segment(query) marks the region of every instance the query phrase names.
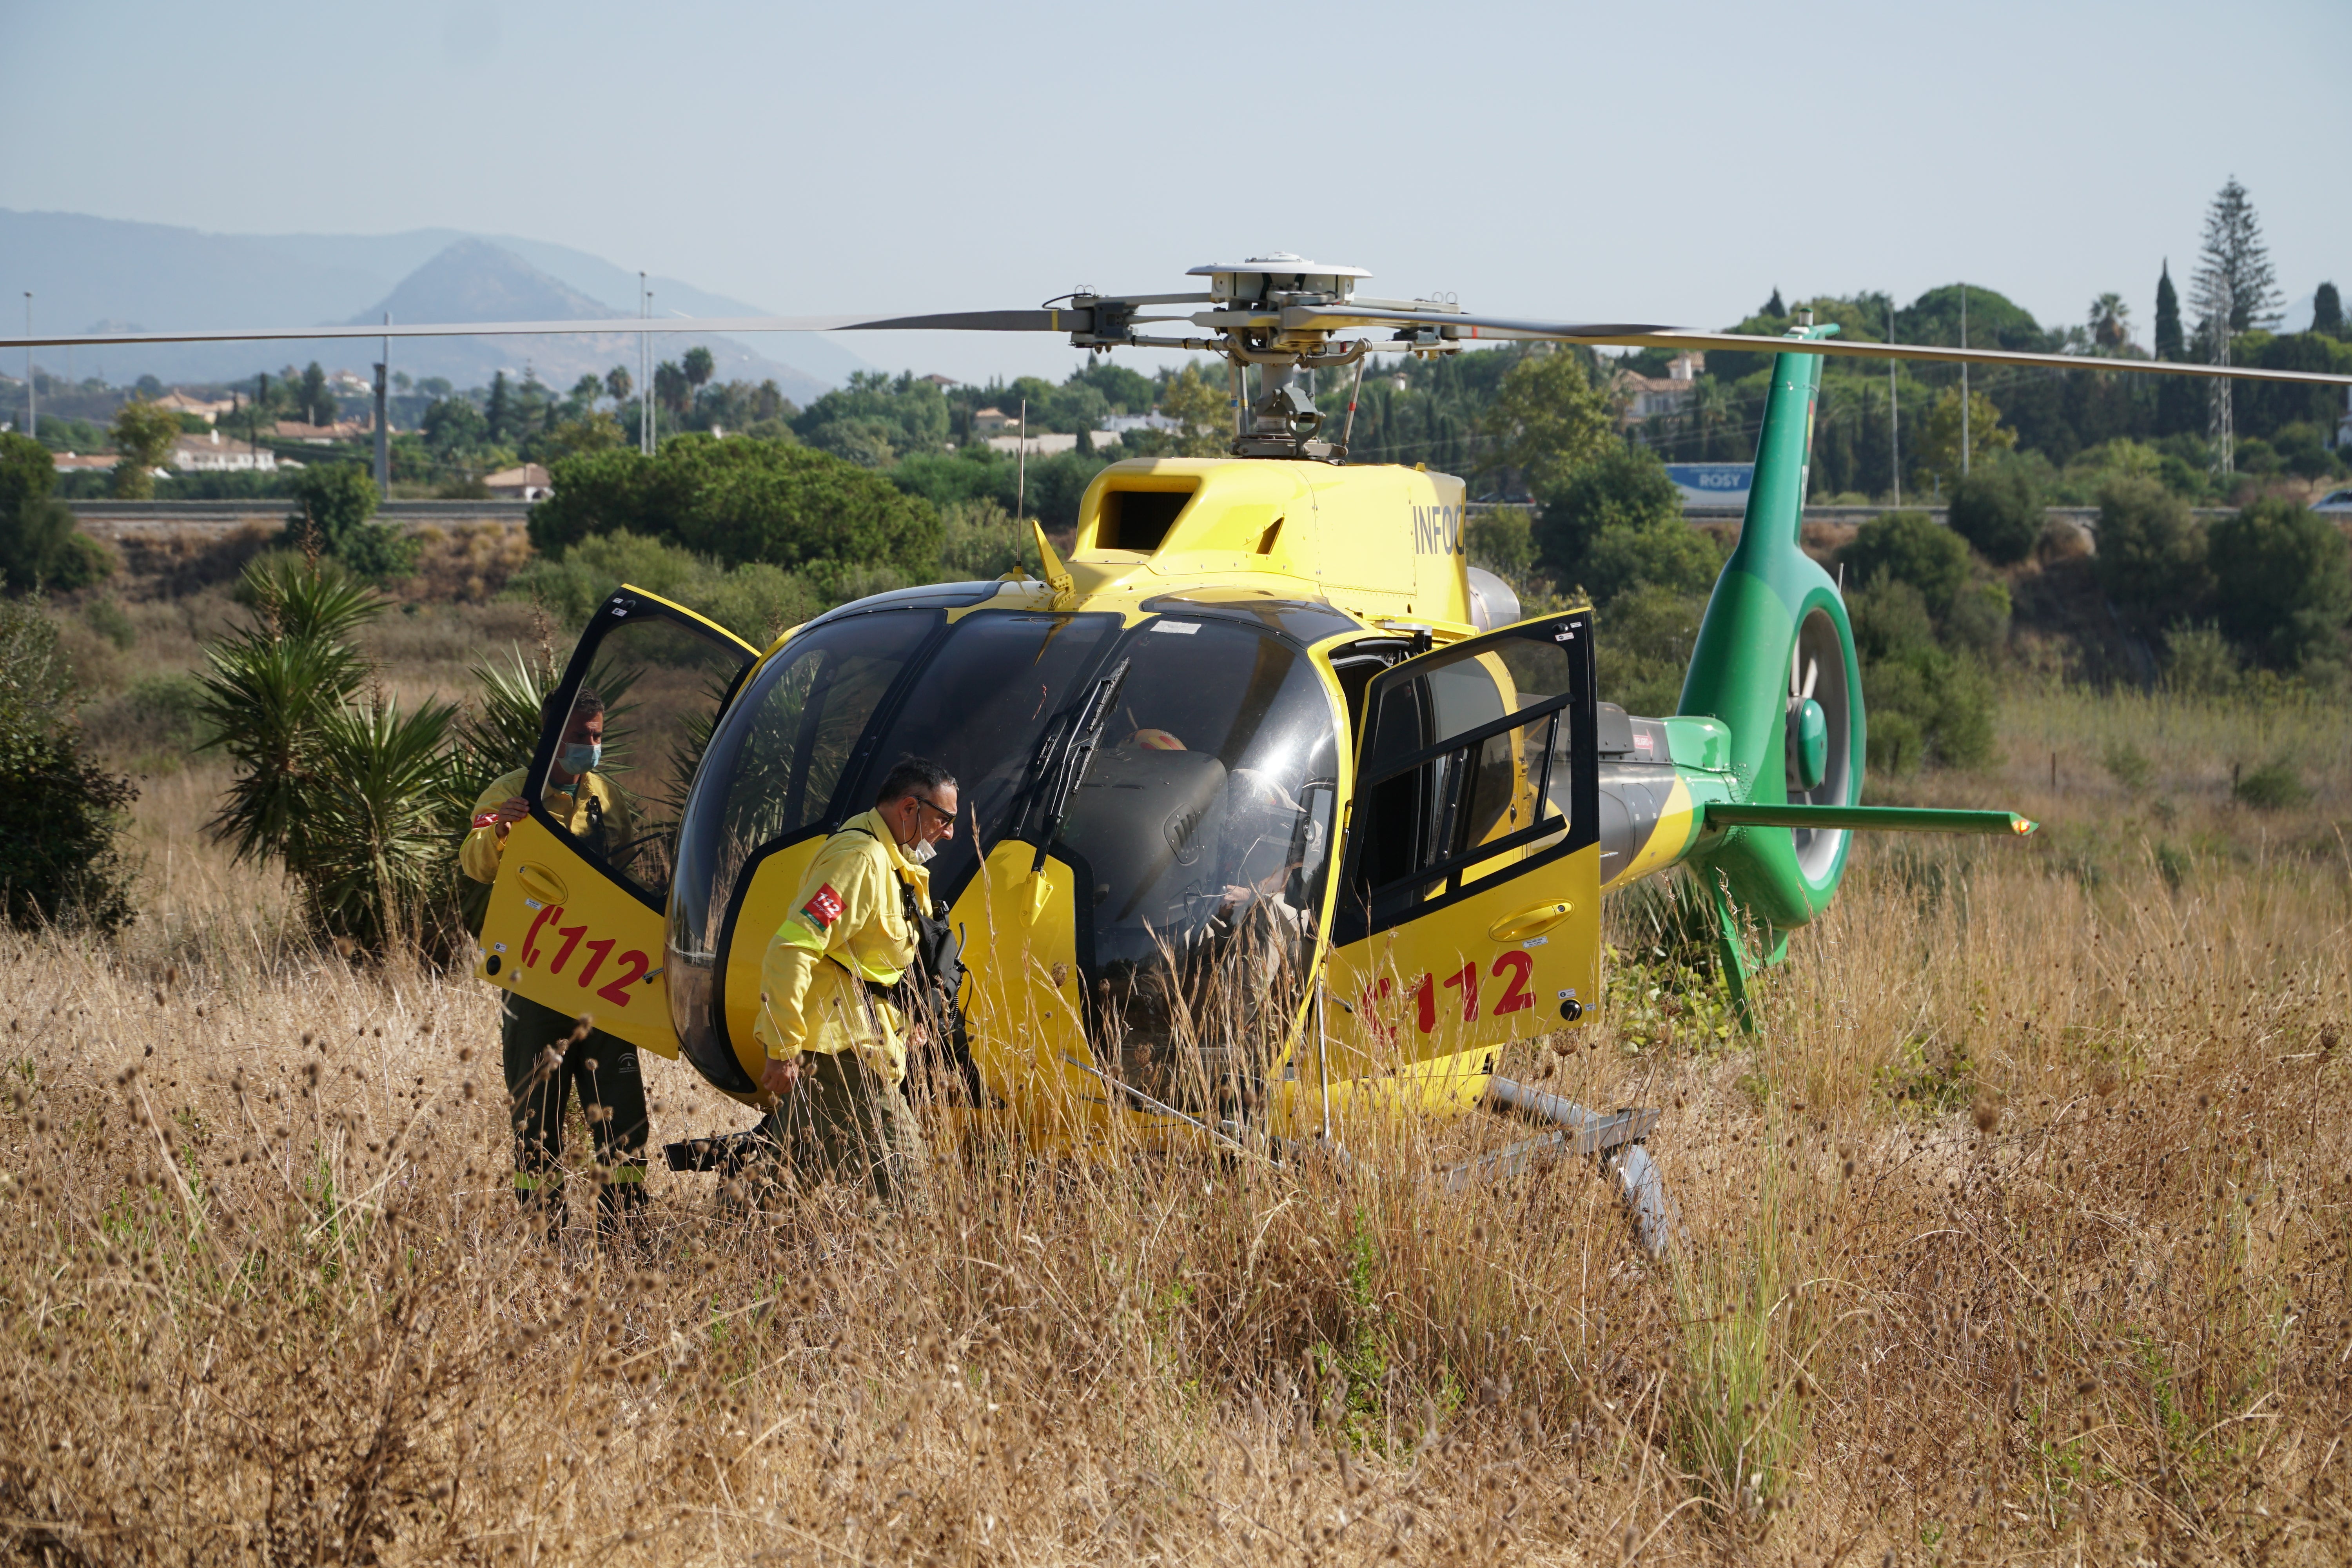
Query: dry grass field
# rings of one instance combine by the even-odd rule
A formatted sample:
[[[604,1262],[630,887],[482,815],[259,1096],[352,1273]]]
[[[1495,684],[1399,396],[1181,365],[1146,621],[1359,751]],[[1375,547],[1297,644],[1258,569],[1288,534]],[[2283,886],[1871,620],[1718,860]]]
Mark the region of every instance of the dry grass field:
[[[511,1201],[491,996],[466,977],[355,967],[308,943],[272,879],[226,861],[199,831],[223,780],[208,763],[150,773],[138,811],[146,913],[119,942],[0,936],[0,1550],[39,1563],[2336,1563],[2352,1552],[2352,1154],[2351,724],[2340,708],[2241,708],[2057,694],[2008,703],[2002,770],[1913,782],[1883,796],[2013,805],[2051,824],[2036,841],[1866,844],[1842,900],[1766,984],[1759,1036],[1724,1037],[1633,904],[1618,911],[1611,1004],[1583,1029],[1523,1049],[1510,1069],[1590,1103],[1663,1106],[1652,1146],[1685,1217],[1684,1247],[1663,1263],[1635,1247],[1608,1187],[1579,1165],[1452,1197],[1428,1179],[1440,1133],[1350,1129],[1361,1172],[1137,1157],[1082,1167],[984,1146],[940,1159],[922,1213],[876,1213],[834,1192],[722,1214],[711,1177],[654,1173],[645,1236],[608,1251],[583,1224],[550,1247]],[[682,1069],[649,1062],[656,1142],[746,1120]],[[2284,760],[2296,784],[2263,812],[2232,801],[2230,778]],[[419,646],[402,680],[441,686],[463,661]]]

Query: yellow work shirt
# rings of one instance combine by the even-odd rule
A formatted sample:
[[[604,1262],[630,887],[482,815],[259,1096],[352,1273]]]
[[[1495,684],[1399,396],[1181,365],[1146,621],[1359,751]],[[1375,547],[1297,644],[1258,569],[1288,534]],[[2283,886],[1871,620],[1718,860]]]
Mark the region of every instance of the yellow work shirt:
[[[929,907],[928,869],[907,859],[879,812],[868,811],[826,839],[800,882],[788,916],[768,945],[761,968],[761,1004],[754,1032],[771,1059],[786,1060],[805,1053],[832,1054],[853,1049],[868,1068],[894,1085],[905,1078],[904,1021],[893,1003],[871,987],[893,985],[915,958],[917,935],[904,911],[899,885],[909,886],[920,907]]]
[[[635,837],[635,819],[625,797],[612,784],[592,772],[580,777],[569,791],[550,783],[541,802],[550,816],[575,837],[594,847],[616,866],[621,865]],[[486,883],[496,881],[504,841],[494,826],[472,828],[460,847],[460,868],[470,879]],[[479,821],[507,800],[522,795],[527,771],[520,768],[498,778],[482,794],[473,807],[471,820]],[[600,825],[603,843],[597,844]]]

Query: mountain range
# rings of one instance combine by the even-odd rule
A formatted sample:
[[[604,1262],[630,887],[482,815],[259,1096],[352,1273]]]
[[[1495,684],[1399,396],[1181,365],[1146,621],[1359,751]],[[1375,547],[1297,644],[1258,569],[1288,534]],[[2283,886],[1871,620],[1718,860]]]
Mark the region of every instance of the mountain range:
[[[383,236],[238,236],[77,215],[0,210],[0,281],[14,299],[30,289],[36,327],[94,331],[376,322],[388,311],[395,321],[594,319],[635,316],[637,275],[581,250],[519,237],[428,228]],[[167,382],[224,382],[310,361],[366,374],[380,347],[373,340],[308,340],[263,343],[198,343],[76,350],[39,350],[35,359],[50,374],[99,374],[119,385],[151,374]],[[412,340],[393,344],[392,366],[415,377],[445,376],[459,386],[484,384],[499,369],[565,387],[582,374],[638,364],[635,335]],[[656,341],[656,356],[672,360],[697,341],[712,350],[719,379],[776,380],[786,395],[803,405],[869,364],[824,335],[798,334],[761,340],[666,338]],[[653,278],[654,305],[662,316],[739,316],[774,313],[671,278]]]

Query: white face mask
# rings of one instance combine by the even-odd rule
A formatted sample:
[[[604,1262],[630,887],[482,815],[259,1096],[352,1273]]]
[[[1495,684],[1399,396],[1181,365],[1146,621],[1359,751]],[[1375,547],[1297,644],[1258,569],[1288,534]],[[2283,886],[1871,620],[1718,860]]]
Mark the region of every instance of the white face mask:
[[[937,844],[927,840],[901,849],[907,859],[917,865],[927,865],[936,857]]]

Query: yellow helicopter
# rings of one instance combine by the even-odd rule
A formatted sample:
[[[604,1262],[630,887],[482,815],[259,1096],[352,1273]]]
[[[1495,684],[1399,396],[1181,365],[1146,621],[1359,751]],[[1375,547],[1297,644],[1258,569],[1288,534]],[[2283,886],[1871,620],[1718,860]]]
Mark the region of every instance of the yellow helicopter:
[[[389,336],[568,331],[957,329],[1067,332],[1074,346],[1190,348],[1226,360],[1235,415],[1230,457],[1114,462],[1087,488],[1066,556],[1036,531],[1042,574],[898,590],[841,606],[756,649],[690,610],[625,586],[591,617],[556,691],[481,931],[480,977],[676,1060],[727,1096],[757,1105],[763,1053],[752,1032],[762,956],[811,858],[906,752],[938,759],[960,780],[962,821],[930,868],[966,966],[957,1026],[940,1044],[956,1119],[1009,1126],[1034,1145],[1076,1150],[1115,1137],[1265,1150],[1327,1142],[1355,1114],[1501,1109],[1554,1125],[1484,1169],[1563,1149],[1606,1159],[1652,1246],[1664,1243],[1672,1211],[1642,1145],[1654,1111],[1592,1112],[1494,1075],[1502,1047],[1578,1024],[1598,994],[1601,892],[1687,863],[1718,906],[1726,971],[1745,1007],[1743,921],[1761,929],[1769,960],[1834,896],[1855,829],[2031,832],[2011,814],[1864,807],[1861,677],[1839,585],[1798,547],[1822,356],[1825,353],[2351,384],[2317,374],[1838,341],[1802,317],[1785,338],[1473,316],[1453,302],[1361,298],[1362,271],[1281,255],[1193,269],[1198,292],[1117,297],[1084,291],[1036,310],[924,316],[462,324],[388,329]],[[1466,563],[1463,480],[1400,465],[1352,464],[1302,374],[1386,353],[1449,354],[1482,339],[1765,350],[1776,358],[1740,541],[1718,579],[1674,716],[1637,718],[1599,700],[1589,609],[1524,618],[1508,586]],[[643,837],[625,844],[583,841],[538,804],[579,693],[626,689],[607,739],[625,747]],[[383,328],[75,338],[73,342],[388,334]],[[692,1169],[726,1157],[701,1142],[672,1146],[672,1163]]]

